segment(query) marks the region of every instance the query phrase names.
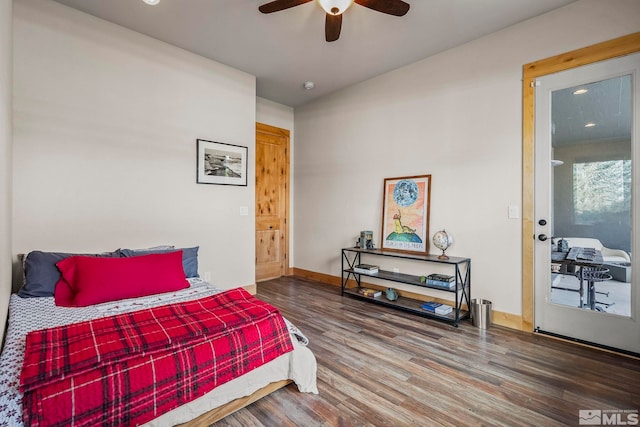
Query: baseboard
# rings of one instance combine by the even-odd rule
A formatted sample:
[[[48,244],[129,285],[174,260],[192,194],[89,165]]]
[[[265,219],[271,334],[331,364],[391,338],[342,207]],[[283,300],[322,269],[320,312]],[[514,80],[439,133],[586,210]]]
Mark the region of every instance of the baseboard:
[[[256,295],[257,291],[257,284],[249,284],[251,285],[246,285],[242,286],[246,291],[253,295]]]
[[[493,324],[527,332],[532,332],[531,330],[527,330],[523,327],[523,323],[522,316],[520,315],[493,310],[492,319]]]
[[[297,268],[293,267],[292,270],[292,275],[329,284],[336,286],[341,286],[341,278],[339,277],[330,275]]]
[[[520,315],[492,310],[492,324],[518,330],[523,330],[522,316]],[[297,268],[292,269],[292,275],[332,285],[337,286],[342,286],[342,278],[335,276]],[[433,300],[446,304],[453,305],[453,301],[432,297],[422,294],[402,290],[398,291],[400,295],[415,299],[422,301]],[[368,287],[384,290],[385,288],[382,286],[365,282],[361,282]],[[347,285],[355,284],[355,281],[350,280]],[[466,305],[463,305],[463,309],[467,309]]]

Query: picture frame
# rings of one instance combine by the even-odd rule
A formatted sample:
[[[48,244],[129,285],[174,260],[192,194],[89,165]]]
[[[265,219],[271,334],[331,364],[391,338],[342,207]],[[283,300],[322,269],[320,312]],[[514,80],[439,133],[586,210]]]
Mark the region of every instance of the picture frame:
[[[429,254],[429,227],[431,175],[420,175],[404,177],[384,179],[383,207],[382,216],[381,249],[424,255]]]
[[[206,140],[201,139],[197,139],[197,183],[204,184],[247,186],[247,165],[248,147]]]

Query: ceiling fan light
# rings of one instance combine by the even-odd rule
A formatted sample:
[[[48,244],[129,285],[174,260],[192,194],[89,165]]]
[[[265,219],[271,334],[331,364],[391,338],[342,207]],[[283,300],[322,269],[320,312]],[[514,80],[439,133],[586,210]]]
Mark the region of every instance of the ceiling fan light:
[[[326,13],[333,15],[339,15],[345,12],[352,4],[354,0],[315,0],[322,8]]]

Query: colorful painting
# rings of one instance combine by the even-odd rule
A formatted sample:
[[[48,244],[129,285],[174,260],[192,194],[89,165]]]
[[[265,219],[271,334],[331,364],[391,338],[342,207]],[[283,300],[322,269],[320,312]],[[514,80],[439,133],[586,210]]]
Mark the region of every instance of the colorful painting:
[[[429,224],[430,190],[431,175],[384,179],[384,196],[383,209],[382,240],[381,249],[427,254],[429,249]]]

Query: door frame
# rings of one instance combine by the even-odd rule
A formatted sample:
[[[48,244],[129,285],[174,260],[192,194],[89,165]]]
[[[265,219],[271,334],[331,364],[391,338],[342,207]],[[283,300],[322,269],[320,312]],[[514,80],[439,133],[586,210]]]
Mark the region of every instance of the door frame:
[[[290,189],[291,185],[290,178],[290,131],[285,129],[262,123],[256,121],[256,132],[282,137],[286,140],[285,153],[285,159],[286,169],[284,173],[285,188],[284,195],[285,200],[284,215],[285,215],[283,228],[280,232],[284,234],[283,244],[281,246],[281,255],[284,262],[281,271],[282,276],[289,276],[291,272],[289,251],[290,245]],[[257,178],[259,172],[256,165],[255,177]],[[256,220],[254,216],[254,222]]]
[[[534,245],[535,241],[534,220],[535,136],[535,79],[550,74],[605,60],[640,52],[640,32],[632,34],[527,64],[523,65],[523,137],[522,148],[523,152],[522,177],[523,181],[522,196],[522,319],[521,330],[534,332]]]

